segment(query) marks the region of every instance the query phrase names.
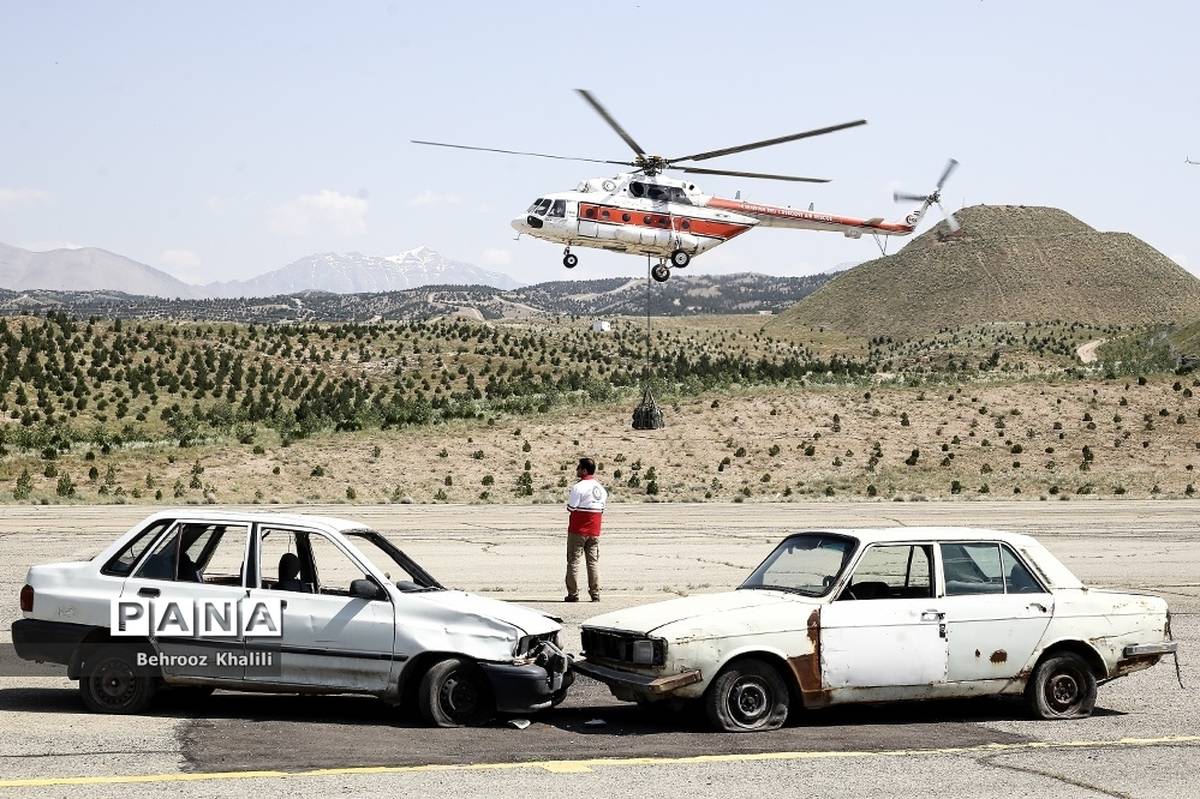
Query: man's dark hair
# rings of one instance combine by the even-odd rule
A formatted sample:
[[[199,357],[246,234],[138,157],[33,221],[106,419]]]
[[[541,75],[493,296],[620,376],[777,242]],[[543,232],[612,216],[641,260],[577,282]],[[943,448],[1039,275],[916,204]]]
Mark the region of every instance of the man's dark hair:
[[[580,458],[577,468],[583,470],[588,475],[594,475],[596,470],[595,462],[590,458]]]

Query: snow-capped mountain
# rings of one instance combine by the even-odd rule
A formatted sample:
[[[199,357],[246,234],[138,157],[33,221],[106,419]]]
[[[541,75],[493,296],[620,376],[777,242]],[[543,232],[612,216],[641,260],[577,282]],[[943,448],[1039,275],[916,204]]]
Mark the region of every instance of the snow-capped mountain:
[[[247,280],[208,284],[204,289],[210,296],[221,297],[269,296],[315,290],[342,294],[396,291],[434,284],[467,284],[484,285],[502,289],[519,288],[521,284],[505,274],[483,269],[468,263],[449,260],[429,247],[423,246],[391,256],[370,256],[359,253],[325,253],[308,256],[281,268]]]

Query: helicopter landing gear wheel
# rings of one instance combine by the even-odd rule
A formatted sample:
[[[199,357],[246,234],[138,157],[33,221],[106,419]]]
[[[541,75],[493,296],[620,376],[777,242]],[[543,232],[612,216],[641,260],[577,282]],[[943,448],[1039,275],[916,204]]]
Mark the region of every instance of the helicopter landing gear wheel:
[[[665,263],[660,263],[651,268],[651,275],[655,281],[662,283],[667,281],[670,276],[670,270]]]
[[[569,269],[573,269],[578,263],[578,256],[568,252],[564,256],[562,260],[563,266]]]
[[[682,269],[687,267],[690,263],[691,257],[688,253],[680,249],[672,252],[670,258],[671,264],[673,267]]]

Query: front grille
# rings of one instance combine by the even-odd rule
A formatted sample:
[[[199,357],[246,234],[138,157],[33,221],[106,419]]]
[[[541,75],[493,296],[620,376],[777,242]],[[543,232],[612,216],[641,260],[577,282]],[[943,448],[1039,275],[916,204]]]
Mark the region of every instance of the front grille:
[[[581,640],[584,656],[590,659],[597,658],[633,664],[633,645],[635,641],[648,640],[645,636],[606,630],[593,629],[584,627],[581,632]],[[649,639],[654,641],[654,665],[660,665],[665,661],[663,641],[656,639]]]

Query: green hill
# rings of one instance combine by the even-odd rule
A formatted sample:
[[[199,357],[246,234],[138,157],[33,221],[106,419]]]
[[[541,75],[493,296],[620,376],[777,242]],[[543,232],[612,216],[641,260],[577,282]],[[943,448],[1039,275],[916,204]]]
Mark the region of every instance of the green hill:
[[[866,262],[840,275],[778,317],[773,326],[819,326],[856,335],[908,338],[948,328],[997,322],[1035,322],[1061,320],[1099,325],[1160,323],[1200,318],[1200,280],[1130,233],[1099,232],[1064,211],[1042,207],[978,205],[956,212],[963,231],[946,238],[942,224],[919,236],[894,255]]]

